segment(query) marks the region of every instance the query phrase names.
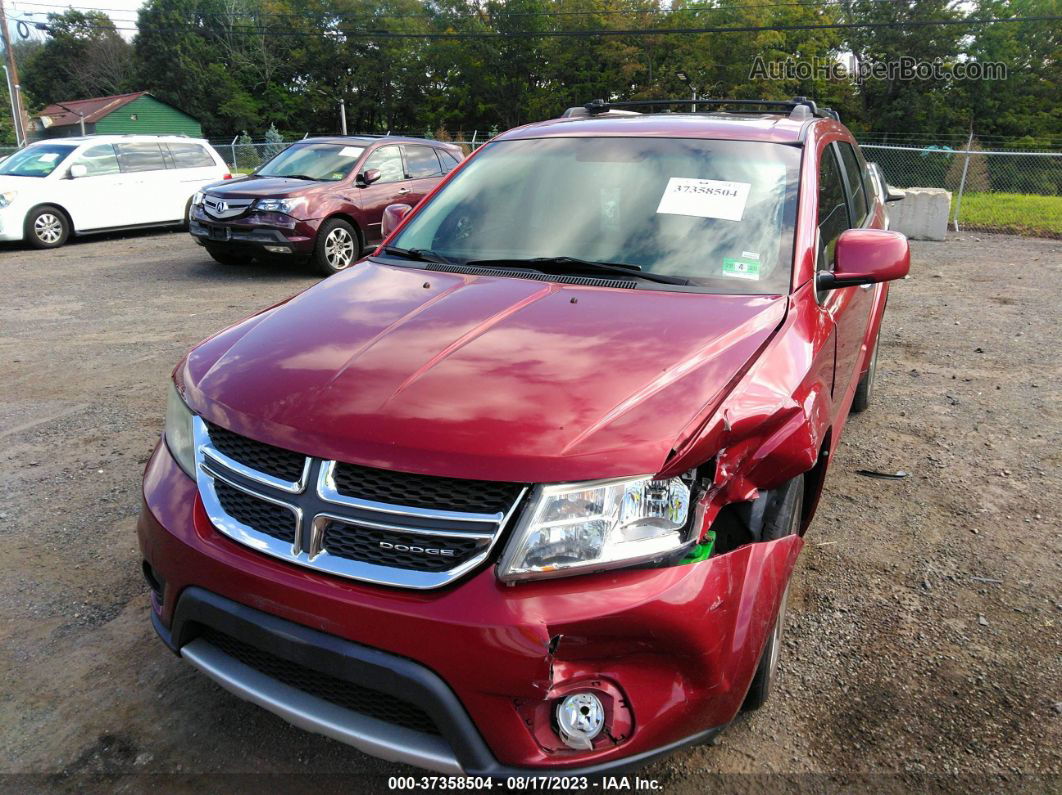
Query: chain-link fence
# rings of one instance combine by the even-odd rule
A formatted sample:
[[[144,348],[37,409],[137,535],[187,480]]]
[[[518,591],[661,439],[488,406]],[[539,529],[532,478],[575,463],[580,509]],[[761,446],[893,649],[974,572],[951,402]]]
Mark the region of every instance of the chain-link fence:
[[[976,147],[955,149],[944,146],[906,147],[864,144],[862,148],[866,159],[879,163],[889,184],[901,188],[915,187],[944,188],[952,192],[951,223],[953,228],[1038,234],[1062,237],[1062,152],[1040,152],[985,150]]]
[[[297,141],[255,141],[240,136],[232,139],[210,139],[210,143],[225,161],[228,166],[236,172],[245,173],[252,171]],[[451,136],[435,139],[433,135],[393,132],[384,136],[372,133],[373,137],[389,137],[393,136],[412,137],[444,141],[458,146],[467,154],[482,145],[495,131],[487,133],[472,131],[471,133],[459,132]],[[314,134],[308,134],[304,137],[314,137]],[[327,133],[323,135],[334,135],[334,133]]]

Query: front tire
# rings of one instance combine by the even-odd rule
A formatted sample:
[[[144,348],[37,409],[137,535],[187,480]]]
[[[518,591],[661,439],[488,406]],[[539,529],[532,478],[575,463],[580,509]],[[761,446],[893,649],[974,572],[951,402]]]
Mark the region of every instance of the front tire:
[[[253,259],[253,255],[244,252],[236,251],[230,249],[207,245],[206,250],[210,257],[220,264],[227,265],[243,265],[250,264]]]
[[[315,249],[311,260],[316,270],[326,276],[341,272],[358,260],[362,248],[360,238],[356,230],[348,222],[334,217],[325,221],[319,229]]]
[[[880,344],[880,329],[875,338],[874,345],[867,371],[860,380],[852,402],[850,413],[860,413],[864,411],[870,406],[873,396],[876,378],[878,355]]]
[[[65,214],[56,207],[46,205],[36,208],[30,212],[25,221],[24,236],[31,246],[41,249],[49,249],[61,247],[70,236],[70,224]]]
[[[781,599],[775,624],[764,650],[742,707],[742,711],[753,711],[763,706],[769,695],[776,676],[777,666],[781,651],[789,589],[789,583],[787,583]],[[772,501],[763,529],[763,541],[771,541],[798,533],[801,525],[804,487],[804,476],[800,475],[781,487]]]

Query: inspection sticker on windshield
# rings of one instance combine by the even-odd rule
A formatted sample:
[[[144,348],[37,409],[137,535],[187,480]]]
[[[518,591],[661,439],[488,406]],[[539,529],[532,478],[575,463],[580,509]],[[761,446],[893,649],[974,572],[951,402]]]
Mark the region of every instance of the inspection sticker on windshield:
[[[722,275],[737,278],[752,280],[760,280],[760,263],[757,261],[751,261],[747,259],[723,258]]]
[[[657,214],[671,214],[738,221],[742,218],[751,185],[748,183],[701,179],[671,177],[657,208]]]

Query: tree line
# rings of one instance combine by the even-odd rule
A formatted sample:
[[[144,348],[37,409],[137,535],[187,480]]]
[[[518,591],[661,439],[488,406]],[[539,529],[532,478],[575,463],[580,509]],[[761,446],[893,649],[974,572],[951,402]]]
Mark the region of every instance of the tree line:
[[[1062,132],[1062,27],[1056,22],[976,22],[990,19],[1052,15],[1061,11],[1058,0],[783,0],[777,3],[761,0],[611,0],[150,0],[139,10],[135,36],[101,11],[72,10],[48,16],[46,37],[15,45],[28,107],[32,110],[53,102],[145,89],[199,119],[210,138],[247,132],[259,138],[272,124],[288,135],[339,130],[337,99],[344,99],[351,132],[499,129],[558,115],[564,108],[596,98],[635,99],[699,95],[782,99],[801,94],[836,109],[856,132],[952,134],[975,126],[980,136],[1004,136],[1057,144]],[[931,79],[852,79],[835,73],[768,77],[753,74],[754,61],[844,62],[856,67],[893,62],[902,57],[940,64]],[[1006,64],[1006,80],[953,80],[956,67],[976,61]],[[10,138],[10,121],[6,119],[0,133]]]

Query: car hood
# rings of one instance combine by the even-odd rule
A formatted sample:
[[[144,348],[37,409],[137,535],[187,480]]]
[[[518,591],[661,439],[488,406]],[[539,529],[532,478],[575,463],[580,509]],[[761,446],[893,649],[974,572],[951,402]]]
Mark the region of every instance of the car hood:
[[[208,185],[203,191],[213,195],[235,198],[286,198],[314,193],[338,186],[338,182],[312,181],[279,177],[265,177],[254,175],[249,175]]]
[[[554,482],[654,473],[661,469],[684,427],[716,406],[785,316],[785,297],[719,295],[562,284],[523,279],[444,273],[365,262],[203,343],[191,352],[179,377],[191,408],[210,420],[247,436],[312,455],[409,472],[523,482]]]
[[[9,175],[0,175],[0,192],[15,191],[23,192],[36,191],[48,184],[46,178],[34,177],[25,177]]]

